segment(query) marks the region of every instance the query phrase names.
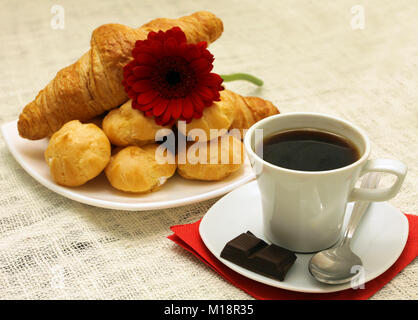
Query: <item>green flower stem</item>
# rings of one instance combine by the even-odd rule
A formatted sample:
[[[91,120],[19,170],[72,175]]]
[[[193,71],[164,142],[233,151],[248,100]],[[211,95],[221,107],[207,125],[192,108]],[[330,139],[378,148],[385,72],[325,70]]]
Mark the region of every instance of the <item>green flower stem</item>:
[[[248,81],[258,86],[262,86],[263,85],[263,81],[260,79],[256,77],[246,73],[233,73],[235,74],[224,75],[220,75],[222,79],[226,82],[239,80],[243,80]]]

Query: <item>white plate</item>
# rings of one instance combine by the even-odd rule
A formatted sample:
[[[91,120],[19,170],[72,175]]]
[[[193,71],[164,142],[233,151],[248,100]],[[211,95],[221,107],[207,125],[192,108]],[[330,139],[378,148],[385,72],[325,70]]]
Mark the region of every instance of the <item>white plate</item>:
[[[32,141],[20,137],[17,130],[17,120],[2,125],[1,130],[5,141],[11,153],[24,170],[44,186],[57,193],[73,200],[99,207],[124,210],[144,210],[159,209],[180,206],[198,202],[220,196],[253,179],[254,175],[247,159],[242,169],[224,180],[217,182],[205,182],[188,180],[184,179],[177,174],[170,179],[160,190],[148,194],[138,195],[120,192],[112,188],[103,174],[80,187],[70,188],[58,185],[52,180],[43,155],[48,143],[47,139]]]
[[[322,293],[339,291],[352,287],[351,283],[335,285],[324,284],[317,281],[311,276],[308,270],[308,263],[313,254],[297,254],[297,260],[287,274],[284,281],[280,282],[247,270],[220,257],[221,252],[226,243],[243,232],[250,231],[260,238],[266,240],[262,230],[261,202],[256,180],[233,191],[215,203],[202,219],[199,230],[201,238],[212,254],[227,266],[242,275],[259,282],[280,288],[295,291],[313,293]],[[362,259],[364,267],[364,281],[354,283],[360,285],[375,278],[384,272],[395,262],[402,252],[408,236],[408,220],[400,211],[387,203],[382,202],[372,204],[363,219],[355,234],[351,244],[352,250]],[[348,206],[344,226],[348,221],[353,205],[351,202]]]

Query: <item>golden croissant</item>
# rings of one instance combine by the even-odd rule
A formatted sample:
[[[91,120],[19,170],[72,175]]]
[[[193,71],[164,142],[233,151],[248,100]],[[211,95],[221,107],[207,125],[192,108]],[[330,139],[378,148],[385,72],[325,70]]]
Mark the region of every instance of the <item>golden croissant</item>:
[[[222,21],[210,12],[201,11],[193,14],[176,19],[159,18],[148,23],[139,28],[135,29],[119,24],[104,24],[93,31],[91,39],[91,48],[75,63],[59,71],[55,77],[44,89],[40,91],[35,100],[26,105],[19,117],[18,128],[20,136],[33,140],[40,139],[51,135],[67,122],[74,119],[85,122],[106,111],[114,108],[126,102],[128,98],[122,85],[123,73],[123,66],[131,60],[131,52],[136,41],[145,39],[150,31],[167,30],[175,26],[181,27],[189,43],[196,43],[203,41],[210,43],[216,40],[221,34],[223,30]]]
[[[230,130],[235,129],[240,130],[241,138],[243,138],[243,130],[249,128],[256,122],[266,117],[279,113],[278,109],[269,101],[263,99],[258,97],[245,97],[228,90],[224,90],[220,92],[221,100],[213,103],[210,107],[204,109],[202,117],[198,119],[194,119],[186,125],[178,124],[178,129],[182,134],[190,136],[192,129],[200,129],[204,131],[206,139],[202,139],[201,135],[197,140],[202,141],[213,139],[225,133],[222,129]],[[212,130],[210,129],[217,129],[217,132]]]

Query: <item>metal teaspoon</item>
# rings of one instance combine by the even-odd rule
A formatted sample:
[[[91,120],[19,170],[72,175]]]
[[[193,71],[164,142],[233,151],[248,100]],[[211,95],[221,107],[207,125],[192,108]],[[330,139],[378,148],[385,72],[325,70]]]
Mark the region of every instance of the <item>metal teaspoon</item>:
[[[350,242],[356,229],[364,214],[367,210],[370,204],[368,201],[357,201],[354,206],[352,213],[345,232],[341,240],[335,247],[316,253],[311,259],[309,263],[309,272],[320,282],[331,284],[339,284],[348,282],[359,276],[362,265],[362,261],[350,248]],[[377,188],[381,175],[380,173],[372,172],[362,179],[361,188]]]

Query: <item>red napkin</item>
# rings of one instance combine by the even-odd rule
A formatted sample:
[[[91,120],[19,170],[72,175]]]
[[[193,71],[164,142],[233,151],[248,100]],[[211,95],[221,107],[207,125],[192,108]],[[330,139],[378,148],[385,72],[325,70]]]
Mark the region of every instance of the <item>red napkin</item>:
[[[378,277],[366,283],[363,289],[347,289],[342,291],[331,293],[305,293],[295,292],[277,288],[254,281],[243,276],[234,271],[223,264],[207,249],[200,237],[199,230],[200,220],[192,224],[178,225],[169,228],[175,233],[167,237],[193,254],[231,283],[257,299],[279,299],[283,300],[287,299],[294,300],[302,299],[349,300],[360,300],[367,299],[379,290],[394,277],[412,261],[418,256],[418,216],[405,214],[409,222],[409,233],[406,245],[402,253],[396,262],[384,273]]]

